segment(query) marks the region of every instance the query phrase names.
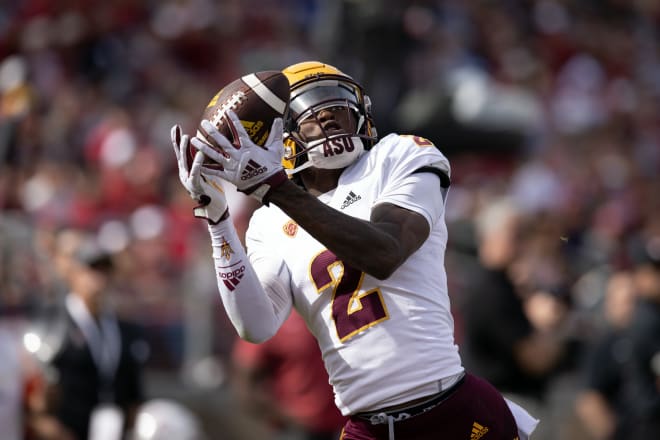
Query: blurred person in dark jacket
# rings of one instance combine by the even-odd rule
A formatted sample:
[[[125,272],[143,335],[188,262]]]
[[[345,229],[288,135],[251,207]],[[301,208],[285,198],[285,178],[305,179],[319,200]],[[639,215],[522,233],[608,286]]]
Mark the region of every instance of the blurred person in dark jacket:
[[[631,344],[630,385],[630,397],[626,406],[627,411],[623,429],[625,438],[643,439],[660,438],[660,234],[644,240],[643,249],[634,271],[634,275],[638,298],[628,332]]]
[[[32,437],[39,439],[76,440],[94,439],[102,430],[104,439],[119,438],[132,425],[137,407],[143,402],[142,365],[147,353],[147,347],[136,325],[123,321],[113,312],[108,298],[113,264],[112,256],[101,248],[93,239],[77,231],[65,230],[60,233],[59,253],[53,258],[59,273],[68,290],[62,306],[43,328],[43,339],[49,341],[48,354],[42,357],[48,374],[40,393],[40,398],[34,398],[29,413],[29,427]]]
[[[562,360],[566,347],[564,342],[553,329],[562,317],[561,307],[547,295],[543,295],[543,301],[536,301],[540,298],[534,295],[536,305],[542,304],[545,309],[537,314],[552,317],[540,329],[528,313],[529,304],[516,283],[513,268],[521,253],[523,217],[511,200],[505,198],[496,200],[483,208],[476,218],[473,231],[476,247],[471,258],[462,258],[462,270],[466,281],[459,311],[463,319],[463,340],[461,351],[467,367],[496,386],[505,396],[529,409],[541,422],[534,434],[535,439],[551,438],[548,424],[542,421],[548,418],[543,400],[545,385],[549,377]]]
[[[586,430],[594,440],[605,440],[615,438],[615,432],[620,421],[619,414],[625,410],[623,398],[625,365],[630,361],[630,339],[627,331],[631,321],[636,301],[635,287],[632,273],[624,271],[611,274],[607,285],[603,307],[604,330],[587,352],[583,369],[585,383],[583,389],[578,393],[575,404],[576,412]]]
[[[610,278],[605,304],[605,315],[610,328],[594,345],[585,367],[585,386],[576,402],[576,411],[595,440],[616,440],[660,438],[660,236],[634,239],[631,253],[632,267],[628,272],[617,273]]]

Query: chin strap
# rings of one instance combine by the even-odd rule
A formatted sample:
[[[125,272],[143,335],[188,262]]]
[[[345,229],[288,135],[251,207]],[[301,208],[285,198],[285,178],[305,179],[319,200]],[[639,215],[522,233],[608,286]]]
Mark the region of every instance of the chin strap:
[[[293,169],[287,169],[286,172],[288,176],[290,176],[295,174],[299,172],[312,166],[312,163],[309,161],[307,161],[300,166]]]

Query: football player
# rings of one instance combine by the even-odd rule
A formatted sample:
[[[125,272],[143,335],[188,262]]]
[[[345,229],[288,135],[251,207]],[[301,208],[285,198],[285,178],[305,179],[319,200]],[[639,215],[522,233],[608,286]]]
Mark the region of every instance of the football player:
[[[341,433],[344,440],[386,439],[409,440],[454,439],[515,439],[532,431],[536,421],[518,406],[505,400],[490,384],[464,370],[454,338],[444,261],[448,233],[443,214],[450,181],[450,162],[431,141],[417,136],[390,134],[379,140],[372,117],[370,100],[356,81],[333,66],[313,61],[292,65],[283,70],[290,83],[291,97],[286,117],[274,121],[265,149],[253,144],[233,112],[226,113],[241,145],[234,145],[207,121],[201,123],[211,139],[188,138],[177,125],[172,130],[172,142],[178,157],[180,180],[197,202],[196,215],[208,218],[219,290],[228,315],[241,338],[258,343],[273,336],[295,306],[318,341],[334,392],[336,405],[349,419]],[[265,204],[254,213],[247,232],[245,253],[228,217],[225,198],[218,185],[223,178]],[[223,165],[223,171],[202,167],[204,155]],[[186,162],[188,141],[199,150],[192,164]]]

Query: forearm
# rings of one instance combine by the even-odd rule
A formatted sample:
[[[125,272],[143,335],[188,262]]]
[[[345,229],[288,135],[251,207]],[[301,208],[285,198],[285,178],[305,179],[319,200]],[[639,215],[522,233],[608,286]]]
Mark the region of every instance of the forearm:
[[[274,335],[290,310],[290,305],[282,293],[283,289],[264,289],[253,266],[249,261],[231,221],[225,220],[216,225],[210,225],[209,230],[212,240],[213,256],[218,287],[223,304],[230,320],[241,338],[256,343],[262,342]]]
[[[276,205],[344,262],[379,279],[384,279],[404,261],[398,241],[395,237],[397,226],[383,222],[376,223],[352,217],[326,205],[310,194],[300,188],[292,182],[287,182],[271,194],[270,201]]]

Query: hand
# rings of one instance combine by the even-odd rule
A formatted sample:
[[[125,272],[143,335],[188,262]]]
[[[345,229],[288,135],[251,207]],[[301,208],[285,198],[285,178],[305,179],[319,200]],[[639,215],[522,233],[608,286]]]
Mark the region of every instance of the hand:
[[[206,174],[202,173],[202,167],[205,157],[201,150],[197,152],[190,167],[188,165],[187,152],[189,139],[189,135],[182,135],[180,125],[174,125],[171,130],[171,138],[178,165],[179,179],[192,198],[200,204],[193,209],[194,217],[207,219],[212,224],[216,224],[225,219],[229,216],[226,198],[218,177],[214,175],[216,170],[205,169]]]
[[[206,140],[194,137],[191,141],[195,148],[202,152],[209,158],[222,165],[223,170],[213,170],[213,173],[234,184],[238,190],[254,197],[263,203],[268,204],[268,197],[272,191],[288,179],[281,162],[284,152],[282,140],[283,136],[282,119],[277,117],[273,122],[268,139],[263,147],[254,144],[245,130],[238,117],[234,112],[228,111],[229,124],[238,139],[238,145],[234,145],[207,120],[203,120],[201,125],[211,139]],[[209,142],[216,144],[212,147]]]

